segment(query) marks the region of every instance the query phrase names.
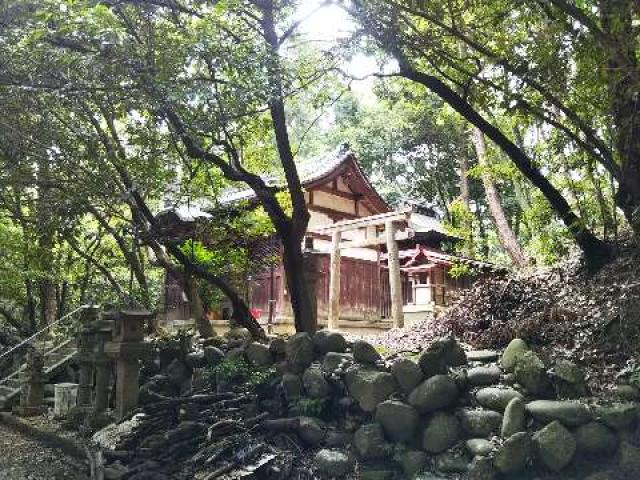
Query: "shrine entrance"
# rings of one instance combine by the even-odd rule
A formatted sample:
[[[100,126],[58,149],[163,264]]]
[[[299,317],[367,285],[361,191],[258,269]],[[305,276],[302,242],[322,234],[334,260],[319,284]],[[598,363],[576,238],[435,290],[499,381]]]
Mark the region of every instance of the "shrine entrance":
[[[404,326],[403,300],[401,270],[398,245],[398,241],[409,239],[413,236],[413,232],[408,226],[412,211],[408,210],[396,211],[350,220],[340,221],[326,227],[314,229],[314,234],[331,235],[331,243],[329,269],[329,292],[327,325],[329,329],[335,330],[339,329],[340,316],[341,250],[351,249],[374,248],[379,252],[381,246],[386,245],[388,260],[388,271],[391,306],[390,316],[392,321],[393,327],[400,328]]]

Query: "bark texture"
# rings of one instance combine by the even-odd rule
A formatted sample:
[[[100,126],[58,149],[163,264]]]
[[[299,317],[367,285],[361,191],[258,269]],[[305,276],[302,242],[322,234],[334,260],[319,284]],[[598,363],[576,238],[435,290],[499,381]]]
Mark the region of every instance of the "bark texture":
[[[476,153],[479,165],[484,168],[482,176],[482,180],[490,213],[500,241],[503,247],[508,254],[515,265],[522,268],[528,264],[528,260],[521,248],[516,236],[510,226],[504,211],[500,195],[490,172],[486,171],[488,165],[487,150],[484,135],[476,126],[472,130],[472,138]]]

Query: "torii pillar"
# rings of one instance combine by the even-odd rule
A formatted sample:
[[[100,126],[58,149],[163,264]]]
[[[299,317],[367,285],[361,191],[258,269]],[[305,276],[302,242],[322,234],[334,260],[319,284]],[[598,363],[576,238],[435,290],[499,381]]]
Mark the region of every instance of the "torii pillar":
[[[337,330],[339,327],[339,311],[340,285],[340,273],[341,255],[340,250],[341,234],[341,230],[332,231],[332,238],[330,258],[329,300],[328,313],[328,322],[327,326],[329,330]]]
[[[398,243],[397,244],[396,234],[397,224],[391,220],[385,222],[386,240],[388,256],[389,279],[391,303],[391,316],[394,328],[402,328],[404,324],[402,289],[400,265]]]

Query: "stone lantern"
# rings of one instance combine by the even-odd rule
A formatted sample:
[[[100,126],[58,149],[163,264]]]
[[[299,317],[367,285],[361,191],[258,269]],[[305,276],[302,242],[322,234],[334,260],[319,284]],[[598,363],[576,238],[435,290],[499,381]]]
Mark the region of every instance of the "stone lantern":
[[[109,311],[96,318],[93,329],[95,341],[94,351],[95,379],[95,390],[94,413],[101,413],[107,410],[109,403],[109,397],[111,385],[111,375],[113,360],[105,353],[105,346],[112,338],[112,334],[114,319],[118,317],[118,312]]]
[[[16,413],[23,416],[27,416],[38,415],[47,411],[44,401],[44,387],[45,383],[44,366],[44,359],[42,354],[34,348],[26,354],[26,365],[24,370],[20,376],[21,389],[20,396],[20,405],[15,408]]]
[[[99,313],[99,308],[95,306],[91,306],[84,310],[81,320],[81,326],[78,338],[78,352],[76,357],[76,361],[79,366],[79,376],[78,397],[77,402],[79,407],[90,407],[92,402],[93,379],[94,369],[94,361],[93,354],[95,342],[94,331],[94,325]]]
[[[120,419],[137,406],[139,395],[139,360],[148,354],[151,345],[144,342],[144,331],[145,323],[153,318],[153,313],[143,310],[126,310],[121,312],[114,319],[112,341],[105,344],[104,349],[106,355],[114,359],[116,366],[116,417]]]

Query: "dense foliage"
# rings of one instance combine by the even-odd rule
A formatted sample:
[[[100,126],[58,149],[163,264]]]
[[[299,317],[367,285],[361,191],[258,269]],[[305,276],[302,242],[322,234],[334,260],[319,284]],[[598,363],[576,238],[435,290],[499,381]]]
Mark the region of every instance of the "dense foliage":
[[[577,244],[591,261],[608,253],[601,240],[616,241],[624,230],[640,233],[640,122],[634,117],[640,90],[638,4],[632,0],[517,2],[511,0],[398,2],[369,0],[348,2],[275,0],[174,1],[8,0],[0,9],[0,321],[21,337],[80,303],[92,301],[140,304],[161,310],[165,271],[183,279],[187,296],[198,296],[205,309],[225,296],[248,314],[233,286],[248,267],[247,243],[274,233],[282,238],[297,324],[302,329],[308,315],[308,293],[300,285],[300,242],[308,220],[295,164],[349,142],[380,192],[394,205],[410,203],[434,207],[462,242],[460,253],[515,265],[557,262]],[[179,231],[165,230],[154,215],[169,206],[218,207],[225,189],[248,186],[257,194],[259,209],[248,204]],[[340,17],[347,32],[316,42],[304,25]],[[363,79],[348,69],[360,56],[373,60],[377,68]],[[266,172],[279,178],[290,194],[278,195],[260,179]]]

